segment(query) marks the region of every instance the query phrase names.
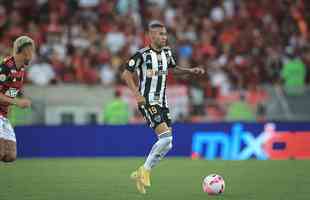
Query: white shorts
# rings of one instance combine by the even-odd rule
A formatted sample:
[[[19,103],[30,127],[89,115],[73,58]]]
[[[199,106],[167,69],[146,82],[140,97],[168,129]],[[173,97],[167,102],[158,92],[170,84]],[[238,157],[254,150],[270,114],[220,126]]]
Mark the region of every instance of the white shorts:
[[[11,125],[11,124],[8,119],[2,116],[0,116],[0,138],[7,140],[9,140],[15,142],[16,142],[16,138],[14,130],[12,126]]]

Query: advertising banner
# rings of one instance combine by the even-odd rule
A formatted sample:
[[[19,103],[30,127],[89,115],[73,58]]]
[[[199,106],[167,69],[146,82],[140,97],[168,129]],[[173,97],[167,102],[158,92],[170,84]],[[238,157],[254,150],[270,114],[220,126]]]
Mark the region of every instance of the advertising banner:
[[[206,159],[210,160],[215,159],[233,160],[258,159],[310,159],[310,123],[267,123],[263,124],[253,123],[204,123],[202,124],[175,124],[173,127],[173,149],[169,152],[168,156],[179,156],[190,157],[194,159]],[[19,157],[78,157],[111,156],[115,157],[122,156],[146,156],[157,139],[153,131],[145,125],[109,126],[102,126],[92,125],[90,126],[32,126],[18,127],[15,129],[17,138],[18,154]]]

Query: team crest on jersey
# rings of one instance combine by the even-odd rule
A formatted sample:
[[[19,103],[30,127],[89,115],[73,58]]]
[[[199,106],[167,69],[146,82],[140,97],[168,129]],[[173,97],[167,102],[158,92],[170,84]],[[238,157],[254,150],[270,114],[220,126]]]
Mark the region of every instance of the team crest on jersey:
[[[19,90],[18,90],[15,88],[9,88],[5,93],[6,96],[13,97],[13,98],[17,96]]]
[[[0,81],[4,82],[6,79],[6,75],[4,74],[0,74]]]
[[[132,67],[135,65],[135,60],[134,59],[130,59],[128,63],[129,66]]]

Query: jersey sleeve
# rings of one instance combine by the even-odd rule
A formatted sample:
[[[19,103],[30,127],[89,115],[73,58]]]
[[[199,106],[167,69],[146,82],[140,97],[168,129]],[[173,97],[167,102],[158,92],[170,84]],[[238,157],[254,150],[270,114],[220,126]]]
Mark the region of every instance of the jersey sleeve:
[[[169,66],[167,67],[172,68],[176,68],[176,66],[177,66],[175,57],[171,50],[168,51],[169,59]]]
[[[8,82],[9,76],[9,71],[7,67],[2,63],[0,63],[0,85],[2,85]]]
[[[131,72],[134,72],[137,68],[141,66],[143,60],[142,55],[140,52],[138,52],[132,56],[128,61],[126,64],[126,69]]]

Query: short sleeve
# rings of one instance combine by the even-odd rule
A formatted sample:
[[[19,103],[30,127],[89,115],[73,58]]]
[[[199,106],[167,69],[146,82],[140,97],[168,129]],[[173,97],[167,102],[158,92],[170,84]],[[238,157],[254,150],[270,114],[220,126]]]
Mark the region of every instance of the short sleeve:
[[[138,52],[130,58],[126,64],[126,69],[131,72],[134,72],[137,68],[141,66],[143,60],[142,55],[140,52]]]
[[[2,63],[0,65],[0,85],[2,85],[8,82],[9,76],[9,71],[6,66]]]

